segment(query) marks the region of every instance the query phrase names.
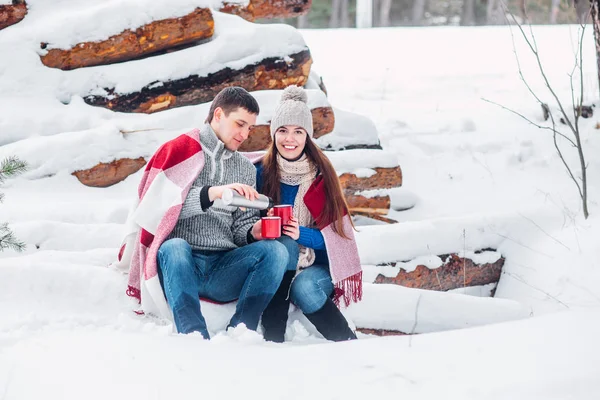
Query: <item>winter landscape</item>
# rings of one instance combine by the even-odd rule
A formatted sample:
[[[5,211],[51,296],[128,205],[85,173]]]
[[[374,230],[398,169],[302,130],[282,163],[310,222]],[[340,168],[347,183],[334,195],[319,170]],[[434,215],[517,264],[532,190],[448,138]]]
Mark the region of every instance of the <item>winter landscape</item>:
[[[570,135],[567,125],[559,123],[560,110],[541,77],[536,59],[516,26],[298,30],[283,24],[256,24],[219,10],[222,3],[212,0],[138,1],[29,0],[26,18],[0,32],[0,160],[14,155],[27,163],[27,170],[1,184],[0,218],[27,247],[21,253],[9,248],[0,253],[0,399],[132,399],[214,398],[257,399],[435,399],[599,399],[600,395],[600,121],[598,78],[593,30],[588,25],[583,33],[582,78],[577,67],[580,25],[534,26],[532,30],[547,78],[572,117],[572,93],[583,87],[583,105],[593,106],[594,116],[578,119],[586,159],[589,218],[584,218],[580,194],[556,150],[551,124],[519,75],[548,107],[561,133]],[[292,312],[284,344],[265,343],[261,334],[241,327],[224,330],[235,305],[202,304],[213,340],[205,341],[199,334],[175,335],[172,322],[136,313],[138,302],[126,295],[127,272],[114,267],[126,218],[144,169],[127,175],[104,187],[90,185],[74,174],[114,160],[149,158],[163,142],[200,125],[207,115],[209,100],[150,113],[121,111],[90,104],[103,96],[116,105],[119,98],[196,74],[201,77],[228,68],[235,71],[273,57],[291,64],[310,48],[310,79],[301,82],[308,90],[311,109],[332,107],[336,125],[317,139],[339,173],[366,179],[377,174],[375,169],[401,168],[400,184],[353,193],[367,199],[389,196],[388,211],[356,215],[358,247],[364,270],[364,300],[342,311],[357,332],[359,340],[341,343],[326,342],[297,310]],[[97,41],[156,20],[184,16],[198,7],[213,7],[214,39],[159,56],[68,70],[48,67],[39,59],[51,49],[68,49],[80,43]],[[482,266],[504,260],[498,283],[430,289],[381,282],[424,266],[432,271],[445,266],[448,253]],[[267,124],[282,87],[259,88],[253,91],[261,106],[258,124]],[[557,141],[578,180],[581,173],[577,151],[561,136]],[[319,87],[320,77],[326,86],[326,95]]]

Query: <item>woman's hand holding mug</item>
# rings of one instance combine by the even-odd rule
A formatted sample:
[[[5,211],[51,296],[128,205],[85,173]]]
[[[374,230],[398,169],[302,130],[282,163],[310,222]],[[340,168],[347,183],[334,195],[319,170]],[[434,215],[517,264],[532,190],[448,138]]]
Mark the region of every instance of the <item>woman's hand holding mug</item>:
[[[294,217],[293,216],[289,219],[288,224],[287,224],[283,226],[283,234],[284,234],[295,240],[299,238],[300,231],[299,230],[299,225],[298,220]]]

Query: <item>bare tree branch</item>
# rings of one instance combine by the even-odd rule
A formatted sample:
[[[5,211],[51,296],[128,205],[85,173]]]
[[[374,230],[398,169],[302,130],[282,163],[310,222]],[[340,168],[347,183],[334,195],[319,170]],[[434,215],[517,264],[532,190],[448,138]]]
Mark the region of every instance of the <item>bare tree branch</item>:
[[[518,214],[525,219],[526,219],[539,229],[542,232],[547,236],[553,240],[557,243],[561,245],[568,250],[571,251],[571,249],[563,243],[554,237],[549,234],[536,223],[531,219],[520,213]]]
[[[551,298],[568,309],[570,308],[569,306],[554,296],[543,290],[526,282],[521,276],[507,272],[503,272],[503,273],[520,282],[544,294],[550,298]]]
[[[575,66],[569,75],[571,91],[571,103],[573,107],[573,115],[569,116],[565,110],[564,106],[551,84],[549,80],[540,57],[538,45],[531,24],[529,24],[530,38],[525,32],[522,26],[508,9],[503,1],[502,6],[506,14],[511,16],[512,20],[519,30],[525,42],[535,57],[538,69],[546,87],[560,109],[561,121],[566,124],[575,138],[574,140],[557,131],[556,122],[552,113],[548,113],[552,123],[552,129],[534,123],[519,113],[495,103],[488,101],[520,116],[538,128],[551,130],[553,134],[553,142],[556,150],[571,179],[575,184],[582,202],[584,216],[587,220],[589,215],[587,203],[587,165],[585,161],[579,127],[579,120],[582,115],[584,97],[583,68],[583,43],[585,32],[585,24],[581,24],[581,33],[578,37],[578,50],[575,55]],[[557,136],[561,136],[577,149],[581,174],[580,181],[576,178],[571,167],[566,160],[557,140]],[[519,58],[517,54],[514,36],[507,16],[508,21],[515,55],[520,77],[531,94],[543,108],[544,104],[527,82],[523,75]],[[577,68],[579,72],[579,93],[578,104],[575,99],[575,88],[573,82],[573,77]]]
[[[576,143],[573,140],[561,133],[552,128],[543,126],[536,123],[532,121],[522,114],[518,113],[517,111],[513,110],[493,101],[483,98],[482,100],[500,107],[505,110],[510,112],[522,118],[531,124],[542,130],[548,130],[559,135],[571,143],[573,147],[577,147]]]

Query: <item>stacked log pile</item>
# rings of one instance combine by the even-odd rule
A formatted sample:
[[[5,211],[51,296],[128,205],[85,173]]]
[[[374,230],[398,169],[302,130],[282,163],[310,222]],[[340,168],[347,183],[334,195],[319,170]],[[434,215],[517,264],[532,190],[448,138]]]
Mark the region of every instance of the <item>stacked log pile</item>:
[[[184,15],[154,21],[111,33],[104,38],[59,45],[50,38],[39,41],[39,57],[45,67],[54,69],[64,82],[93,82],[97,79],[104,84],[86,88],[83,93],[75,89],[68,94],[81,97],[87,104],[112,115],[116,112],[139,116],[140,121],[175,112],[182,107],[206,111],[202,106],[211,101],[223,87],[240,86],[255,93],[261,108],[260,119],[240,151],[264,151],[271,143],[269,124],[273,106],[278,101],[282,89],[290,85],[300,85],[308,89],[316,142],[325,150],[337,150],[328,152],[353,215],[386,216],[392,204],[388,190],[402,186],[402,171],[395,158],[381,149],[374,126],[367,118],[336,110],[329,102],[323,81],[312,69],[312,58],[308,47],[290,49],[289,53],[273,52],[267,56],[260,51],[245,55],[231,54],[230,59],[217,62],[202,70],[181,75],[167,73],[157,77],[147,74],[153,65],[164,66],[173,54],[195,48],[201,50],[219,40],[219,21],[223,16],[202,5],[204,0],[198,0],[198,7]],[[456,288],[497,282],[504,262],[503,257],[494,263],[482,264],[454,254],[443,256],[444,264],[435,270],[422,265],[411,271],[400,269],[396,277],[380,274],[373,283],[402,285],[406,287],[446,291]],[[112,161],[95,157],[91,168],[76,170],[73,174],[82,184],[93,187],[107,187],[119,183],[145,166],[151,155],[129,152]],[[308,13],[312,0],[251,0],[245,3],[223,3],[219,11],[237,15],[248,21],[264,18],[284,18]],[[0,6],[0,29],[13,25],[27,17],[27,6],[23,0],[13,0],[12,4]],[[125,81],[134,80],[143,68],[148,78],[137,88],[124,90],[119,86],[122,82],[105,76],[119,77]],[[389,330],[371,330],[367,327],[358,327],[365,332],[385,335],[403,333]],[[278,42],[278,35],[262,35],[265,41]],[[186,62],[191,64],[203,62],[202,58],[189,57]],[[251,24],[236,17],[226,16],[247,25]],[[193,56],[206,56],[212,56],[199,51]],[[143,128],[135,135],[146,135]],[[69,90],[66,83],[61,92]],[[154,128],[150,122],[146,128]]]
[[[167,73],[165,78],[147,79],[147,83],[133,90],[121,91],[116,80],[111,87],[98,82],[99,87],[90,87],[86,93],[79,93],[87,104],[123,113],[138,113],[151,114],[185,106],[193,106],[210,102],[221,89],[228,86],[240,86],[250,91],[274,91],[292,85],[315,87],[326,96],[322,79],[311,69],[312,61],[309,49],[305,48],[282,55],[267,57],[245,64],[232,60],[236,67],[203,68],[209,73],[192,73],[174,78]],[[103,39],[76,43],[68,48],[54,44],[50,39],[40,44],[40,59],[45,66],[75,73],[86,77],[82,81],[92,82],[94,77],[107,75],[118,68],[122,71],[124,65],[133,65],[126,72],[135,76],[138,67],[147,69],[153,63],[159,63],[170,53],[193,47],[201,50],[206,43],[220,39],[214,37],[218,20],[210,9],[201,7],[199,1],[199,7],[187,14],[172,18],[157,20],[119,32]],[[402,182],[401,168],[396,164],[393,168],[375,168],[372,176],[365,178],[349,173],[340,174],[341,183],[352,212],[363,215],[386,215],[390,208],[390,196],[384,193],[373,196],[364,196],[361,192],[377,189],[387,189],[400,186]],[[254,0],[247,4],[223,3],[222,11],[238,15],[250,21],[259,18],[287,17],[307,13],[310,7],[309,0]],[[116,160],[72,173],[86,186],[106,187],[118,183],[141,168],[147,160],[147,154],[136,157]],[[312,107],[315,138],[318,139],[335,131],[336,122],[334,108],[328,103]],[[256,126],[240,151],[265,150],[270,144],[269,119]],[[370,148],[377,152],[378,142],[374,145],[372,138],[360,144],[361,132],[355,132],[359,142],[347,148]],[[280,93],[274,92],[269,101],[275,104]],[[356,169],[361,167],[361,159],[355,159]],[[330,143],[323,149],[332,149]],[[228,65],[221,60],[218,65]],[[348,128],[353,123],[345,123]],[[89,68],[89,76],[85,76]]]

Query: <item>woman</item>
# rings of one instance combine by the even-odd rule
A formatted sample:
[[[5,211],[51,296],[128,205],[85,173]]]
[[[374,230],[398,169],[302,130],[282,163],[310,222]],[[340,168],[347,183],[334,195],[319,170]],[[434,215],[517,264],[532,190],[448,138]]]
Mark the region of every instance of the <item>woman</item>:
[[[275,204],[293,204],[294,216],[288,225],[283,226],[283,234],[297,241],[300,248],[297,269],[286,271],[281,286],[262,316],[262,321],[265,339],[276,342],[283,342],[287,322],[290,299],[327,340],[340,341],[357,338],[336,304],[341,296],[347,303],[360,300],[362,296],[362,271],[353,232],[353,226],[337,175],[331,163],[313,141],[313,126],[311,112],[307,105],[307,96],[303,88],[291,86],[284,90],[270,125],[272,143],[261,164],[257,166],[257,190],[274,199]]]

